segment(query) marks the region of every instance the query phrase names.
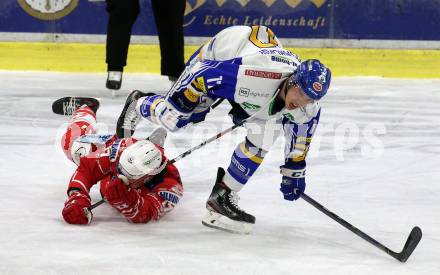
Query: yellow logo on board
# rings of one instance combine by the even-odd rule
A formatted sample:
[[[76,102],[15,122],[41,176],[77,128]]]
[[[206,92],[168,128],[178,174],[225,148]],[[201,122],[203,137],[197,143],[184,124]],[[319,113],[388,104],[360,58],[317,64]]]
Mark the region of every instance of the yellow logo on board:
[[[43,20],[56,20],[61,18],[67,15],[73,11],[77,6],[80,0],[17,0],[18,4],[30,15],[36,18]]]
[[[296,8],[300,3],[308,1],[315,5],[318,9],[319,8],[327,2],[327,0],[283,0],[287,5],[293,8]],[[194,5],[192,5],[187,0],[186,3],[185,15],[187,15],[199,8],[208,0],[196,0]],[[252,1],[250,0],[229,0],[229,3],[230,2],[235,1],[239,3],[242,7],[244,7]],[[278,0],[259,0],[262,2],[268,7],[271,7]],[[222,7],[228,0],[215,0],[216,3],[218,7]]]
[[[249,26],[256,25],[263,25],[277,27],[286,27],[307,28],[313,32],[326,26],[327,22],[326,16],[302,15],[296,13],[292,15],[284,14],[279,16],[270,14],[259,16],[254,16],[250,14],[211,14],[208,10],[208,13],[201,15],[203,18],[203,25],[207,26],[212,25],[217,25],[225,27],[236,25],[245,25]],[[276,3],[284,2],[289,7],[293,9],[297,8],[301,3],[310,3],[318,9],[320,9],[328,0],[255,0],[265,4],[268,9]],[[188,27],[195,21],[198,16],[196,15],[191,16],[190,14],[204,5],[208,0],[196,0],[194,1],[186,1],[185,16],[190,15],[186,19],[183,27]],[[223,6],[227,3],[233,2],[238,3],[243,7],[247,6],[252,0],[215,0],[215,4],[219,7]]]

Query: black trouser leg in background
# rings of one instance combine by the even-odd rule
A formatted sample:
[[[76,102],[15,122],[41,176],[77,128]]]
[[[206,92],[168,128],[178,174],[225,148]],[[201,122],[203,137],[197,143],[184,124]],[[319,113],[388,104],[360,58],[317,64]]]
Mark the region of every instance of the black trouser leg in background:
[[[159,37],[161,56],[161,74],[178,78],[184,68],[184,45],[183,22],[184,13],[186,2],[185,0],[151,0],[154,15]]]
[[[109,17],[107,33],[106,50],[106,62],[108,65],[108,71],[122,71],[124,66],[126,65],[128,49],[129,47],[132,27],[140,11],[139,0],[106,0]]]

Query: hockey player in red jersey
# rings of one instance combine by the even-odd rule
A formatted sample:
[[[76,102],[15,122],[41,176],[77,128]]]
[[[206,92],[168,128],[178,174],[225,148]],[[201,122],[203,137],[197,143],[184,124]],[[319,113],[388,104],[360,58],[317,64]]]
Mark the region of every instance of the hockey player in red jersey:
[[[96,116],[92,109],[85,105],[74,111],[67,130],[62,139],[62,148],[67,157],[79,166],[70,179],[67,191],[68,198],[65,203],[62,212],[63,217],[66,222],[72,224],[88,224],[92,221],[93,215],[89,208],[91,204],[89,193],[92,186],[100,182],[100,191],[104,199],[130,222],[137,223],[146,223],[152,220],[158,220],[168,212],[172,210],[183,195],[183,186],[177,169],[173,164],[169,164],[162,147],[167,132],[161,128],[156,131],[146,140],[138,140],[134,138],[124,138],[120,139],[115,135],[94,135],[96,131]]]

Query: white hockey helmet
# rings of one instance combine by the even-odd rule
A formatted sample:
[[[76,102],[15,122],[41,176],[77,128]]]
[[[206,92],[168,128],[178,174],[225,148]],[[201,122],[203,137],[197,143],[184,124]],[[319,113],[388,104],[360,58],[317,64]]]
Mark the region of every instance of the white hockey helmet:
[[[160,173],[163,169],[167,163],[162,163],[163,158],[162,153],[153,143],[147,140],[140,140],[135,143],[129,146],[123,151],[119,160],[118,166],[120,173],[125,176],[128,180],[136,180],[141,178],[147,175],[154,175]]]

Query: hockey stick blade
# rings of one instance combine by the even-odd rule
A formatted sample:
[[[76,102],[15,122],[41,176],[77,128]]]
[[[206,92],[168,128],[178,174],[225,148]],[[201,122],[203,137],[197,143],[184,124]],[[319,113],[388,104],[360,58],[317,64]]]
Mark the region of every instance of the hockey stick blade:
[[[70,116],[72,115],[74,111],[83,105],[86,105],[91,108],[94,111],[95,115],[100,105],[98,99],[90,97],[64,97],[54,101],[52,104],[52,109],[53,113],[61,115]]]
[[[301,198],[308,202],[317,209],[335,221],[358,236],[389,255],[401,262],[406,262],[420,241],[422,237],[422,232],[420,228],[416,226],[412,230],[404,246],[403,250],[399,253],[393,251],[379,242],[350,223],[345,220],[326,208],[309,196],[302,192]]]
[[[404,246],[404,247],[400,253],[395,253],[389,254],[401,262],[406,262],[407,260],[415,249],[420,241],[422,237],[422,231],[420,227],[416,226],[411,230],[411,231],[409,236]]]

